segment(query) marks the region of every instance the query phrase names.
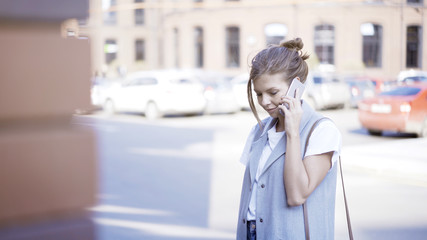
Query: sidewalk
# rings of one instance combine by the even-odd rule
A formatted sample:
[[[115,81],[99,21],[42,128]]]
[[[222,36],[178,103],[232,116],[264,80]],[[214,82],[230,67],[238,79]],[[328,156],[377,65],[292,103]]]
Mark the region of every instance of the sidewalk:
[[[415,139],[409,139],[392,141],[370,144],[346,146],[342,148],[342,162],[345,170],[361,171],[400,181],[400,182],[416,186],[427,187],[427,138],[419,138]]]

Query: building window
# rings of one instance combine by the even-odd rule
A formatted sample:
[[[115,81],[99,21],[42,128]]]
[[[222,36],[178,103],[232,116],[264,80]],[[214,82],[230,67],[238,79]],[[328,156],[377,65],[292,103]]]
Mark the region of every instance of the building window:
[[[117,12],[111,9],[111,8],[116,6],[117,5],[116,0],[102,0],[103,17],[103,21],[105,25],[116,25],[117,23]]]
[[[272,23],[265,26],[264,31],[266,39],[266,44],[267,46],[272,45],[277,45],[282,41],[284,40],[286,35],[288,31],[287,27],[283,24],[276,23]]]
[[[112,39],[108,39],[105,41],[104,48],[106,64],[111,64],[117,57],[117,52],[118,48],[117,45],[116,40]]]
[[[363,44],[362,49],[362,57],[365,67],[382,67],[382,26],[370,23],[365,23],[361,25],[360,29],[363,40],[362,43]]]
[[[135,61],[141,61],[145,60],[145,41],[142,39],[138,39],[136,40],[135,41]]]
[[[203,67],[203,61],[204,53],[203,55],[204,49],[204,41],[203,28],[199,27],[197,27],[194,29],[195,47],[195,57],[196,67]]]
[[[423,4],[423,0],[407,0],[407,3],[410,4]]]
[[[240,39],[239,28],[237,27],[227,27],[226,30],[226,66],[229,67],[239,67],[240,65]]]
[[[315,52],[319,60],[320,64],[334,64],[334,26],[325,24],[321,25],[319,25],[315,26],[314,43],[315,48]]]
[[[421,27],[417,26],[408,26],[407,28],[406,59],[406,67],[409,68],[420,68],[421,66],[421,43],[422,31]]]
[[[145,10],[141,8],[139,8],[134,10],[135,21],[135,25],[144,25],[145,14]],[[135,3],[142,3],[145,1],[143,0],[135,0]]]
[[[174,63],[175,67],[179,68],[179,57],[180,59],[179,52],[179,32],[178,28],[174,28],[173,31],[174,50],[174,58],[175,56]]]
[[[81,26],[86,26],[88,21],[88,19],[87,18],[84,18],[76,20],[78,21],[78,25]]]

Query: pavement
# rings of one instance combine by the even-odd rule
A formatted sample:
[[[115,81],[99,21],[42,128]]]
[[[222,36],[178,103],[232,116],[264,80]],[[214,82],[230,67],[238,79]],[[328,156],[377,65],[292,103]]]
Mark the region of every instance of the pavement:
[[[115,117],[113,121],[100,116],[95,124],[86,123],[96,129],[100,137],[101,177],[103,181],[100,196],[100,205],[93,209],[96,214],[94,220],[99,230],[99,240],[122,240],[145,239],[157,240],[206,239],[234,239],[241,185],[245,167],[238,161],[247,135],[254,122],[246,112],[232,116],[212,116],[200,118],[168,118],[149,123],[138,116]],[[412,239],[427,239],[427,210],[424,206],[427,199],[427,138],[389,137],[370,136],[358,128],[354,111],[333,111],[328,113],[334,118],[344,135],[342,158],[346,188],[355,239],[369,240]],[[335,239],[348,239],[340,181],[338,181],[337,189]]]
[[[387,178],[393,179],[393,180],[416,186],[427,187],[427,138],[417,138],[413,139],[408,139],[357,145],[345,146],[342,150],[342,161],[344,166],[352,170],[357,171],[364,172]]]

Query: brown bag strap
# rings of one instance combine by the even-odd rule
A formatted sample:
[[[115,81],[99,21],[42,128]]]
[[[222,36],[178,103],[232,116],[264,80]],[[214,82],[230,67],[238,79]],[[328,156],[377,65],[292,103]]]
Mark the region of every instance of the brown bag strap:
[[[343,171],[341,161],[341,157],[339,157],[339,162],[341,177],[343,192],[344,201],[345,205],[346,215],[348,231],[349,235],[349,239],[352,240],[353,240],[353,236],[351,224],[350,217],[347,200],[345,190],[343,175]]]
[[[341,161],[341,157],[339,157],[339,162],[340,172],[342,184],[344,200],[346,213],[348,231],[349,233],[349,240],[353,240],[353,235],[352,231],[350,218],[348,206],[346,196],[344,183],[343,176],[342,166]],[[306,240],[310,240],[309,228],[308,215],[307,205],[305,203],[301,206],[303,207],[304,223],[305,232]],[[330,119],[325,117],[319,119],[315,122],[310,130],[308,135],[306,139],[306,143],[304,149],[304,157],[306,152],[309,140],[310,137],[315,128],[318,124],[320,122],[323,120],[327,119],[331,120]]]

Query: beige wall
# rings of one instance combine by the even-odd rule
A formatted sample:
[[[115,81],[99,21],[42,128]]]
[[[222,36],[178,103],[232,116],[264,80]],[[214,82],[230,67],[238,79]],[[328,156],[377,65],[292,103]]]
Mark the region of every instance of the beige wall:
[[[145,10],[145,24],[140,26],[134,25],[134,10],[132,7],[133,0],[122,0],[118,1],[117,12],[117,24],[113,26],[107,26],[103,24],[102,0],[91,0],[90,5],[90,17],[86,26],[80,26],[80,35],[88,36],[92,45],[92,50],[93,72],[100,72],[104,71],[109,77],[117,77],[117,67],[122,66],[126,68],[129,73],[137,70],[158,68],[160,59],[159,40],[161,32],[158,26],[159,16],[157,9],[149,10]],[[118,49],[116,61],[108,65],[106,63],[104,49],[104,44],[107,39],[115,39],[117,44]],[[135,39],[143,39],[145,42],[145,61],[135,61]]]
[[[368,1],[325,1],[321,4],[314,0],[297,1],[279,1],[267,0],[263,1],[243,0],[236,2],[228,2],[216,0],[206,0],[198,6],[190,0],[173,1],[165,0],[146,0],[146,23],[143,27],[134,26],[133,22],[134,16],[132,6],[133,0],[119,0],[118,25],[113,27],[102,26],[101,0],[91,0],[91,18],[87,27],[82,27],[81,32],[90,36],[92,42],[94,70],[105,69],[105,57],[103,51],[103,45],[106,38],[113,38],[117,40],[119,50],[116,65],[125,65],[129,72],[138,70],[175,67],[176,51],[179,56],[179,67],[188,68],[195,68],[194,28],[200,26],[204,32],[204,68],[237,74],[248,70],[248,65],[252,56],[265,46],[264,27],[270,23],[281,23],[286,25],[288,29],[287,39],[301,37],[305,44],[305,50],[312,55],[311,65],[315,62],[314,49],[314,26],[323,23],[335,25],[335,67],[338,72],[353,72],[390,78],[395,77],[400,70],[405,70],[406,62],[406,27],[413,24],[422,26],[426,19],[422,15],[423,7],[406,6],[406,1],[400,0],[405,6],[391,5],[391,1],[383,1],[383,4],[367,4]],[[362,37],[360,33],[360,25],[367,22],[378,24],[383,27],[382,66],[378,68],[365,68],[362,61]],[[226,57],[225,30],[226,26],[238,26],[240,30],[240,68],[227,68],[225,61]],[[146,39],[146,60],[142,63],[135,63],[134,58],[134,38]],[[175,49],[173,28],[179,29],[179,48]],[[427,70],[427,48],[423,48],[422,70]],[[114,75],[114,65],[107,70]],[[427,38],[423,37],[423,47],[427,42]]]
[[[313,57],[314,53],[314,26],[323,23],[335,25],[335,67],[338,72],[354,72],[390,78],[395,77],[400,70],[405,70],[406,62],[406,26],[413,24],[421,26],[426,17],[422,18],[421,11],[417,12],[413,7],[403,7],[403,18],[402,22],[400,6],[363,4],[364,0],[357,3],[347,4],[343,1],[329,1],[337,4],[325,5],[313,4],[313,1],[299,1],[297,5],[285,4],[274,7],[252,7],[252,1],[241,1],[243,6],[247,3],[248,7],[229,9],[225,7],[214,7],[193,11],[178,11],[166,17],[164,22],[166,34],[176,27],[180,30],[180,51],[188,54],[181,54],[180,62],[182,67],[194,67],[194,52],[192,32],[188,29],[200,24],[204,29],[205,35],[205,68],[237,73],[248,70],[248,62],[253,54],[265,46],[264,26],[269,23],[284,23],[288,29],[287,39],[301,37],[305,44],[305,48]],[[378,68],[365,68],[362,61],[362,37],[360,33],[360,24],[370,22],[381,25],[383,29],[382,66]],[[227,26],[240,26],[240,69],[225,68],[225,30]],[[164,43],[165,49],[169,49],[173,53],[171,39],[167,38]],[[427,70],[427,61],[424,47],[422,69]],[[171,61],[165,61],[165,67],[172,67]],[[206,1],[206,6],[211,6],[212,1]],[[264,4],[275,3],[266,0]],[[425,36],[423,46],[427,43]],[[183,36],[184,32],[190,36]]]

